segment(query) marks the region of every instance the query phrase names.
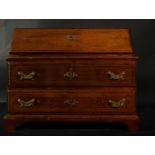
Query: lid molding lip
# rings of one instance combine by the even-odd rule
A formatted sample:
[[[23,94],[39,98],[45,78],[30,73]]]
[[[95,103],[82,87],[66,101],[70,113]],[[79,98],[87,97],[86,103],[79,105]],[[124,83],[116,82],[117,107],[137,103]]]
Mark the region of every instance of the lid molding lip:
[[[41,51],[43,50],[37,51],[29,51],[31,50],[26,51],[28,50],[24,51],[25,50],[19,51],[21,50],[17,51],[11,50],[10,53],[13,54],[20,54],[18,55],[23,54],[50,54],[48,55],[52,54],[50,55],[55,54],[130,54],[134,52],[132,51],[95,51],[95,53],[92,52],[94,51],[73,51],[75,50],[69,51],[51,51],[53,52],[49,51]]]

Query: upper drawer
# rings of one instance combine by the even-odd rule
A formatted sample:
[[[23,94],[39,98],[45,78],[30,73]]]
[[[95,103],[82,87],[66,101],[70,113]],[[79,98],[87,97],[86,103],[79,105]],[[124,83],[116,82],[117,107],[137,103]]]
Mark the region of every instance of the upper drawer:
[[[135,62],[131,61],[120,61],[86,60],[54,60],[50,61],[49,60],[45,61],[30,61],[20,62],[22,61],[15,62],[13,61],[9,62],[8,71],[9,69],[9,86],[14,87],[42,87],[65,86],[135,86]]]
[[[130,37],[128,29],[105,29],[101,28],[97,29],[60,29],[56,28],[52,29],[27,29],[19,28],[14,31],[12,47],[11,53],[55,53],[53,52],[60,53],[113,53],[132,53],[132,47],[130,41]]]

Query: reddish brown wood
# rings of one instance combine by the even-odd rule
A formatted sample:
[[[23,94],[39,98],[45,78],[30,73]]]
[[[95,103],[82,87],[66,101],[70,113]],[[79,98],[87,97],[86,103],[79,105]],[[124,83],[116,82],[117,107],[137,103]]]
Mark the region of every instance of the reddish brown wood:
[[[130,40],[128,29],[16,29],[13,38],[13,42],[11,51],[7,60],[8,62],[8,113],[5,118],[5,125],[8,130],[13,130],[20,122],[29,121],[89,121],[122,122],[126,124],[129,131],[136,131],[138,128],[138,117],[136,113],[136,87],[135,72],[137,57],[134,56]],[[125,72],[123,80],[111,80],[107,73],[108,71],[118,74]],[[110,100],[119,101],[124,98],[126,99],[125,103],[122,107],[112,108],[108,102]],[[28,107],[20,107],[19,99],[26,102],[33,99],[34,103]],[[20,79],[21,73],[27,75],[34,72],[33,80],[27,79]],[[69,79],[63,75],[70,71],[76,75],[74,79]],[[75,105],[69,106],[66,100],[77,100]]]
[[[84,60],[51,60],[35,60],[37,61],[30,59],[32,60],[26,61],[22,61],[18,62],[14,61],[9,62],[9,86],[12,87],[42,87],[65,86],[101,86],[135,86],[135,61],[125,60],[114,61],[112,60],[88,60],[90,59]],[[120,79],[120,80],[111,80],[108,74],[109,71],[114,73],[115,74],[119,74],[125,71],[124,80]],[[35,75],[34,80],[20,80],[20,76],[18,76],[18,72],[24,73],[26,75],[31,74],[29,73],[35,72],[36,76]],[[78,76],[71,80],[63,75],[68,72],[69,72],[72,67],[72,72],[76,73],[77,75]]]
[[[122,60],[135,61],[139,58],[134,55],[126,54],[111,54],[105,53],[107,54],[95,53],[91,54],[93,53],[88,54],[84,53],[79,54],[75,53],[76,54],[71,53],[63,54],[58,54],[54,53],[50,54],[45,54],[41,53],[39,54],[23,53],[21,51],[21,53],[14,55],[16,54],[10,54],[7,59],[9,61],[17,61],[17,62],[22,60],[27,61],[34,59],[32,60],[60,60],[65,59],[70,60],[78,60],[76,59],[85,60],[89,59],[92,60],[100,60],[104,61],[111,60]]]
[[[89,53],[108,53],[106,52],[113,53],[130,53],[132,52],[132,48],[130,42],[130,38],[129,34],[128,29],[57,29],[20,29],[20,28],[15,30],[11,53],[19,53],[23,52],[28,53],[44,53],[42,52],[51,53],[59,53],[74,53]]]
[[[7,131],[14,131],[17,126],[25,122],[30,121],[42,121],[61,122],[98,122],[120,122],[126,124],[128,131],[135,132],[139,131],[138,130],[138,120],[139,120],[138,116],[134,114],[130,115],[59,115],[51,114],[53,115],[48,114],[44,115],[34,115],[14,114],[8,114],[6,115],[7,119],[5,121],[6,124],[5,127]]]
[[[6,119],[4,125],[6,131],[9,132],[14,132],[16,130],[17,124],[16,126],[16,121],[14,120],[10,120]]]
[[[69,87],[66,91],[66,89],[55,89],[57,90],[51,89],[46,90],[38,89],[33,89],[29,90],[25,89],[14,89],[9,91],[9,112],[12,113],[24,113],[29,114],[34,113],[38,114],[45,113],[53,113],[74,114],[112,114],[135,113],[135,108],[134,104],[135,96],[135,89],[133,88],[104,88],[74,89],[69,89]],[[117,102],[123,99],[127,99],[122,107],[115,108],[113,107],[109,104],[109,100],[112,100]],[[29,101],[33,99],[35,99],[35,100],[32,106],[28,107],[21,107],[19,101],[18,103],[18,99],[20,99],[24,101]],[[75,105],[70,105],[65,102],[67,100],[76,100],[76,101]]]
[[[139,130],[139,119],[137,118],[138,119],[131,120],[127,120],[124,122],[126,125],[128,129],[128,131],[133,132],[135,132]]]
[[[23,122],[24,121],[21,121],[13,117],[8,117],[8,115],[5,115],[4,118],[4,127],[7,132],[14,132],[15,131],[17,126],[21,125]]]

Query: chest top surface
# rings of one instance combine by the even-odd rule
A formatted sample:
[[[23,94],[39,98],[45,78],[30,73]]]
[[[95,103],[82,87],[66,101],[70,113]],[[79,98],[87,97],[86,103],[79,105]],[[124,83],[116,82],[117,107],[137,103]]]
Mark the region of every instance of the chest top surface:
[[[105,53],[111,53],[115,54],[118,53],[125,54],[129,54],[133,53],[130,36],[129,31],[128,29],[118,29],[92,28],[86,29],[80,28],[82,29],[61,28],[18,28],[14,30],[12,45],[12,46],[10,54],[27,53],[46,53],[50,54],[55,53]]]

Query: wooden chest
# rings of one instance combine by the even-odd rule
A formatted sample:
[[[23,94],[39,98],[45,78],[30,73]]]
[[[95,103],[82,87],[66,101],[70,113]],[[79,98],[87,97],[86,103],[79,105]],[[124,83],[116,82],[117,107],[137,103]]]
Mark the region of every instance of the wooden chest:
[[[56,28],[48,29],[15,29],[13,37],[12,47],[7,60],[8,64],[8,112],[5,116],[5,123],[7,131],[15,129],[16,125],[25,121],[71,121],[116,122],[121,122],[125,123],[130,131],[136,131],[138,128],[138,117],[136,114],[136,63],[137,57],[134,56],[130,35],[128,29],[60,29]]]

